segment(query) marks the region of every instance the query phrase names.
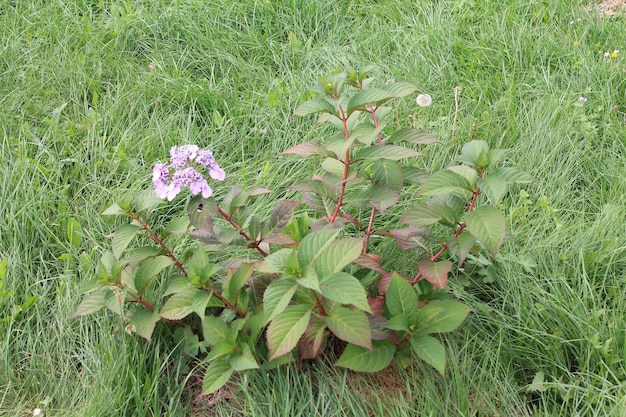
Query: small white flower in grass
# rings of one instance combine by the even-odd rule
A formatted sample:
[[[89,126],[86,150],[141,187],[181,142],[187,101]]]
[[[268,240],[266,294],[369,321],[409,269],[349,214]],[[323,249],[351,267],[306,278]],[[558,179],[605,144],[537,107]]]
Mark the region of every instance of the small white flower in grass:
[[[430,95],[426,94],[419,94],[416,99],[418,106],[423,107],[427,107],[431,105],[432,103],[432,99]]]
[[[43,411],[39,408],[35,408],[33,411],[33,416],[37,416],[41,414],[42,412]]]
[[[578,101],[583,102],[587,102],[588,100],[589,99],[583,96],[580,96],[578,99]]]

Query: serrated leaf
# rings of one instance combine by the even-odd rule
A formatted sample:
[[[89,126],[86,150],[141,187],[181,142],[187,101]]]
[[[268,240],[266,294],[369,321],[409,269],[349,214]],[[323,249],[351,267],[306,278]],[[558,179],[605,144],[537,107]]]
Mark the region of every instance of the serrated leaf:
[[[435,289],[442,289],[446,286],[448,279],[448,275],[453,266],[449,260],[437,261],[433,261],[427,258],[424,258],[418,264],[418,270],[426,280],[432,284]]]
[[[325,171],[334,176],[338,178],[342,178],[344,173],[345,164],[333,157],[328,157],[322,162],[321,166]]]
[[[446,206],[441,206],[420,204],[412,206],[407,210],[400,221],[400,224],[407,224],[413,226],[420,227],[427,226],[438,223],[442,219],[443,211]]]
[[[170,297],[163,306],[160,312],[160,316],[169,320],[180,320],[194,312],[194,303],[198,303],[198,299],[206,298],[207,304],[211,294],[197,288],[190,288],[179,292]]]
[[[302,287],[316,291],[317,293],[321,292],[319,285],[319,279],[314,267],[310,265],[303,265],[300,269],[298,278],[296,278],[296,282]]]
[[[249,346],[247,345],[242,345],[239,350],[235,352],[229,357],[229,361],[232,369],[237,372],[240,372],[251,369],[259,369],[259,366]]]
[[[415,334],[426,334],[450,332],[456,330],[465,319],[471,310],[470,306],[454,300],[435,300],[430,302],[419,310],[418,317],[418,325],[415,330]]]
[[[202,394],[204,395],[212,393],[216,391],[226,384],[232,375],[233,370],[227,359],[218,359],[211,363],[206,370],[203,381],[202,390]]]
[[[220,317],[210,316],[205,316],[202,321],[202,333],[203,337],[210,345],[214,345],[220,342],[226,341],[230,330],[227,324]]]
[[[505,179],[501,177],[496,173],[492,172],[486,174],[481,178],[477,179],[477,184],[480,189],[488,197],[490,202],[494,205],[497,205],[502,197],[505,193],[507,189],[507,183]]]
[[[102,213],[103,216],[112,215],[126,214],[125,210],[121,208],[119,204],[115,203],[113,203],[113,204],[106,208]]]
[[[266,332],[267,344],[270,353],[269,358],[270,361],[280,356],[282,356],[292,351],[296,346],[298,341],[308,326],[311,314],[311,307],[304,305],[293,305],[288,307],[281,313],[274,318],[269,325]]]
[[[483,170],[489,166],[489,146],[486,141],[478,140],[474,140],[465,144],[462,148],[461,153],[456,159],[469,165],[479,168]]]
[[[419,156],[422,156],[423,154],[412,149],[395,145],[374,145],[365,147],[358,150],[354,153],[353,160],[368,160],[373,161],[381,159],[386,159],[394,161],[398,161],[407,158]]]
[[[173,261],[170,257],[162,255],[164,256],[157,256],[143,261],[138,268],[134,278],[135,288],[141,293],[143,293],[145,289],[156,276],[164,269],[173,264]]]
[[[149,189],[144,191],[135,197],[133,201],[133,209],[135,213],[140,213],[144,211],[150,211],[159,205],[163,203],[163,200],[158,197],[153,189]]]
[[[218,206],[214,198],[203,199],[201,195],[192,197],[186,208],[187,213],[190,223],[197,229],[213,234],[215,233],[213,225],[213,220],[219,213]]]
[[[502,178],[509,184],[521,184],[530,183],[534,182],[534,178],[530,175],[526,173],[515,167],[502,167],[493,170],[489,174],[496,175]]]
[[[478,174],[475,168],[469,167],[465,165],[455,165],[453,166],[449,166],[447,169],[460,175],[466,178],[469,183],[471,188],[474,189],[476,185],[477,177],[478,179]]]
[[[326,344],[326,324],[321,320],[312,320],[298,343],[299,360],[313,359],[320,355],[324,351]]]
[[[362,285],[358,279],[348,273],[342,272],[338,272],[331,275],[326,276],[320,280],[320,285],[321,293],[327,298],[333,301],[344,304],[350,304],[364,311],[371,313],[371,308],[367,300],[367,295]]]
[[[457,259],[459,266],[461,266],[476,243],[476,239],[468,232],[464,230],[457,236],[452,236],[448,239],[447,244],[450,251]]]
[[[428,173],[423,169],[418,168],[410,166],[402,166],[403,173],[404,179],[404,185],[420,185],[424,183],[430,177]]]
[[[360,310],[353,310],[343,307],[334,307],[328,316],[324,316],[324,321],[332,333],[342,340],[352,344],[360,346],[368,349],[372,348],[371,334],[369,325],[369,321],[365,313]]]
[[[405,82],[394,82],[385,85],[381,88],[391,93],[394,97],[399,98],[407,96],[414,93],[418,91],[417,87],[411,83]]]
[[[332,244],[341,231],[341,229],[332,229],[330,230],[325,230],[313,233],[311,233],[304,237],[298,249],[298,261],[300,265],[313,264],[316,259],[324,250],[326,248]]]
[[[72,317],[88,315],[98,311],[106,306],[106,299],[107,293],[111,290],[103,289],[91,293],[85,296],[81,302],[78,306]]]
[[[275,207],[268,222],[263,229],[262,239],[263,239],[277,235],[288,225],[292,218],[295,209],[300,203],[299,201],[289,200],[280,200]]]
[[[468,230],[479,242],[483,244],[493,257],[495,257],[503,243],[506,233],[506,221],[505,217],[500,211],[493,207],[489,206],[481,206],[466,214],[464,220]]]
[[[348,103],[347,113],[349,114],[358,109],[363,109],[367,107],[367,105],[371,104],[375,107],[395,97],[394,93],[378,88],[370,88],[368,89],[362,90],[352,96]]]
[[[330,157],[334,156],[333,152],[329,151],[326,147],[315,141],[307,141],[291,147],[281,153],[284,154],[294,154],[302,157],[319,156],[323,156]]]
[[[406,142],[419,145],[425,145],[437,143],[442,143],[433,136],[433,135],[422,129],[414,128],[405,128],[395,132],[388,138],[388,142],[394,144],[402,142]]]
[[[399,315],[403,315],[410,318],[416,314],[418,306],[418,300],[416,292],[408,282],[397,274],[394,272],[386,294],[386,306],[392,316]]]
[[[134,238],[141,228],[139,225],[131,224],[126,224],[118,228],[115,232],[112,241],[112,250],[115,258],[119,259],[122,253],[128,246],[132,240]]]
[[[404,181],[404,177],[402,167],[397,162],[386,159],[380,159],[373,163],[374,172],[372,176],[372,180],[376,184],[384,186],[394,190],[398,191],[402,188]]]
[[[235,303],[239,297],[242,289],[254,271],[254,263],[241,263],[234,273],[229,273],[225,279],[222,290],[222,294],[229,302]]]
[[[365,208],[369,204],[375,207],[380,213],[384,213],[389,208],[397,204],[400,197],[400,193],[392,189],[383,186],[373,185],[368,188],[363,190],[354,192],[347,194],[344,203],[359,208]]]
[[[419,228],[411,226],[404,229],[390,230],[389,232],[395,240],[399,248],[403,250],[411,250],[417,248],[428,250],[426,243],[426,237],[430,235],[430,231],[425,228]]]
[[[439,340],[427,335],[413,335],[410,340],[413,352],[421,359],[433,367],[443,376],[445,375],[445,369],[446,361],[445,348]]]
[[[298,284],[295,279],[289,278],[283,278],[271,282],[265,290],[263,294],[263,309],[265,316],[265,323],[269,322],[286,309],[298,286]]]
[[[419,194],[427,196],[432,196],[450,193],[459,193],[457,192],[465,193],[472,190],[472,187],[468,180],[463,176],[456,173],[450,170],[445,169],[435,173],[423,183],[419,190]]]
[[[385,328],[397,331],[409,332],[409,325],[408,318],[403,315],[397,315],[389,319],[385,324]]]
[[[132,316],[129,322],[129,325],[135,333],[149,341],[150,341],[156,324],[161,318],[158,313],[158,310],[151,311],[143,306],[138,306],[133,312]]]
[[[318,253],[313,262],[316,271],[321,278],[341,271],[359,257],[363,250],[364,238],[345,238],[333,241]]]
[[[389,365],[393,359],[396,348],[391,342],[385,340],[379,341],[372,341],[372,350],[351,344],[347,345],[343,353],[335,365],[347,368],[359,372],[376,372],[380,371]]]
[[[325,113],[336,114],[337,111],[333,105],[326,100],[322,98],[317,97],[306,101],[298,106],[294,112],[294,116],[305,116],[310,114],[321,113]]]
[[[351,132],[348,140],[343,139],[344,145],[341,149],[345,152],[348,148],[347,145],[351,144],[356,141],[364,145],[368,146],[379,136],[382,131],[386,127],[386,123],[378,121],[380,125],[376,126],[370,123],[361,123],[354,128]]]

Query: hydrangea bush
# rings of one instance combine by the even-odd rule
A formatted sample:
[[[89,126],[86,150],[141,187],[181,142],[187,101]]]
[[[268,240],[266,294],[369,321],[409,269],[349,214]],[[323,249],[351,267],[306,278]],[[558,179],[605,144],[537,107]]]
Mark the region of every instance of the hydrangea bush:
[[[75,316],[89,315],[106,307],[124,319],[127,331],[150,341],[158,322],[171,327],[187,353],[197,358],[204,370],[203,393],[213,392],[225,384],[233,374],[259,368],[265,371],[294,360],[312,360],[331,348],[340,355],[335,365],[357,371],[378,372],[393,362],[405,367],[417,358],[445,374],[445,348],[435,334],[454,331],[472,310],[445,291],[450,274],[473,252],[484,251],[495,258],[506,236],[505,217],[497,207],[510,184],[531,182],[531,178],[508,163],[506,150],[491,149],[486,142],[477,140],[465,143],[452,166],[433,173],[421,167],[424,146],[443,146],[431,134],[414,127],[398,128],[400,121],[394,105],[401,99],[421,92],[408,82],[392,82],[376,88],[368,68],[360,72],[354,70],[325,76],[311,89],[316,95],[296,108],[295,116],[318,115],[318,122],[328,124],[334,133],[315,141],[303,142],[285,150],[282,154],[320,160],[320,171],[310,178],[299,179],[289,189],[301,198],[277,200],[268,218],[262,219],[248,210],[256,197],[272,192],[259,186],[244,191],[236,185],[216,198],[208,181],[224,181],[226,174],[209,151],[194,145],[173,146],[169,164],[156,163],[152,175],[153,189],[112,205],[102,214],[128,217],[130,221],[115,230],[110,251],[103,253]],[[167,225],[153,225],[155,208],[176,198],[187,187],[191,193],[184,216],[174,217]],[[391,263],[376,252],[389,241],[408,253],[404,265],[413,272],[409,275],[387,270]],[[245,257],[233,257],[224,262],[215,261],[214,252],[242,254],[227,248],[236,247],[249,252]],[[415,99],[418,106],[429,106],[433,99],[423,92]],[[188,243],[191,235],[198,244]]]

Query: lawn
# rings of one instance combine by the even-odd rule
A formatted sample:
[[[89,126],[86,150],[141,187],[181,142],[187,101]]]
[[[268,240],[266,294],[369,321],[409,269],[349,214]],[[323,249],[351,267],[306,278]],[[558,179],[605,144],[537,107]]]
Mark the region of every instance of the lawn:
[[[226,0],[6,0],[0,4],[0,320],[0,416],[29,416],[38,408],[43,416],[369,416],[626,416],[626,63],[626,10],[593,7],[568,0],[352,1],[254,0],[235,2]],[[477,139],[510,151],[510,158],[536,182],[512,190],[500,205],[507,221],[508,238],[496,260],[476,255],[454,273],[446,290],[474,309],[460,329],[441,338],[449,351],[445,378],[419,360],[406,369],[389,368],[375,375],[358,374],[328,365],[328,358],[267,372],[254,371],[241,376],[215,394],[198,396],[201,374],[164,329],[149,342],[125,332],[125,323],[110,312],[73,317],[101,252],[110,247],[109,234],[121,223],[100,213],[125,194],[151,188],[152,165],[166,159],[171,146],[192,143],[211,150],[228,175],[224,185],[214,185],[216,195],[231,185],[267,187],[282,196],[295,177],[308,178],[316,168],[311,162],[278,155],[287,148],[323,134],[311,118],[292,117],[320,75],[373,65],[376,82],[409,81],[432,96],[434,104],[419,114],[414,100],[404,100],[397,111],[405,125],[418,121],[443,143],[427,151],[427,168],[434,170],[447,166],[468,140]],[[403,253],[389,252],[392,262],[407,264]],[[183,209],[183,198],[171,204],[171,211]]]

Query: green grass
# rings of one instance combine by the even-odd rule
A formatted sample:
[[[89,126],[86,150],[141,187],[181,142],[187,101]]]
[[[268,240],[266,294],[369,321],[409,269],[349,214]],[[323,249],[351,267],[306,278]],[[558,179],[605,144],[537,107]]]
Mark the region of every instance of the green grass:
[[[7,262],[0,292],[0,416],[27,416],[38,406],[48,415],[76,416],[163,415],[265,415],[272,416],[433,415],[589,416],[624,415],[626,370],[624,275],[626,271],[626,47],[624,14],[602,19],[571,1],[378,1],[223,1],[8,0],[0,5],[0,262]],[[461,87],[455,145],[429,149],[425,162],[435,170],[450,163],[450,153],[473,137],[511,150],[511,159],[538,180],[532,185],[512,192],[503,205],[511,236],[499,259],[470,261],[449,289],[475,310],[460,330],[444,339],[449,349],[446,379],[423,364],[377,376],[359,376],[318,363],[299,371],[294,367],[242,376],[232,388],[232,399],[196,399],[195,376],[186,378],[193,364],[171,345],[165,332],[158,333],[150,344],[124,333],[124,323],[105,313],[79,319],[72,316],[99,251],[107,246],[114,220],[98,215],[127,190],[136,192],[148,187],[152,164],[165,158],[170,146],[190,142],[212,149],[229,176],[226,184],[257,185],[281,191],[294,177],[308,177],[316,167],[291,158],[276,158],[283,149],[323,133],[308,120],[296,120],[291,115],[311,84],[329,71],[375,63],[377,80],[407,80],[433,96],[435,104],[428,109],[426,127],[447,143],[451,139],[455,86]],[[407,99],[398,108],[404,122],[416,106]],[[605,58],[599,51],[623,50],[618,58]],[[390,251],[401,264],[405,255]]]

